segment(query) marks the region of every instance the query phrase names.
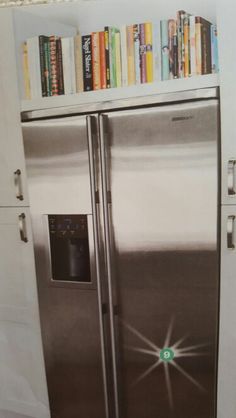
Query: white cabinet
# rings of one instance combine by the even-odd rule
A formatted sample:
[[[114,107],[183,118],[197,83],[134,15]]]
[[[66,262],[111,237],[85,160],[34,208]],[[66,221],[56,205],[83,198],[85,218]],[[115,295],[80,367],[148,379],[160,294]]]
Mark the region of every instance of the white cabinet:
[[[236,252],[236,206],[224,206],[222,210],[221,249],[221,278],[220,301],[220,329],[219,352],[218,395],[218,414],[217,418],[235,418],[236,414],[235,386],[236,378],[236,358],[235,354],[236,340]]]
[[[5,41],[0,43],[0,134],[0,206],[28,206],[28,196],[26,182],[24,157],[22,137],[20,125],[20,108],[18,100],[18,93],[15,55],[12,47],[14,43],[12,20],[11,15],[8,10],[0,12],[0,18],[1,38]]]
[[[44,366],[37,297],[37,293],[33,250],[29,209],[15,208],[0,208],[0,383],[0,417],[14,418],[20,415],[32,418],[50,418]]]

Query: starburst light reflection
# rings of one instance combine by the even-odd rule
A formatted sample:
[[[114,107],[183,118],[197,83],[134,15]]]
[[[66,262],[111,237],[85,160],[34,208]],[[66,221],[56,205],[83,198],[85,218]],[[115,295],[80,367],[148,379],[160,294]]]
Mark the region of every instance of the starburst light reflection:
[[[168,327],[164,343],[162,349],[136,329],[126,322],[122,321],[123,326],[147,345],[147,348],[132,346],[125,346],[126,349],[153,357],[153,364],[149,367],[133,382],[132,386],[137,384],[160,366],[163,365],[164,369],[165,380],[169,404],[170,408],[173,409],[173,394],[170,375],[170,366],[174,367],[180,373],[201,391],[205,391],[202,385],[180,366],[176,361],[178,358],[208,355],[208,353],[196,351],[200,348],[208,346],[208,344],[203,344],[181,347],[182,343],[187,339],[187,336],[182,337],[177,341],[171,345],[171,339],[174,322],[174,318],[172,318]]]

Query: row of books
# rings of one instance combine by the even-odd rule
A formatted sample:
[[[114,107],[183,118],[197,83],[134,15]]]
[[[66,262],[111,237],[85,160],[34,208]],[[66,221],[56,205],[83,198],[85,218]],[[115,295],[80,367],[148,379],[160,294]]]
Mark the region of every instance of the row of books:
[[[27,99],[77,93],[94,90],[118,87],[154,81],[154,64],[153,27],[152,23],[148,22],[119,28],[105,26],[104,31],[94,32],[88,35],[63,38],[55,36],[38,36],[28,39],[23,45],[23,68],[25,95]],[[156,46],[158,39],[156,35]]]
[[[88,35],[69,37],[47,36],[36,36],[25,41],[23,45],[23,69],[25,98],[30,99],[76,93],[87,91],[148,83],[158,80],[165,80],[219,72],[218,55],[217,27],[201,17],[195,17],[184,11],[177,11],[177,19],[163,20],[156,25],[149,22],[124,26],[119,29],[115,27],[106,26],[103,31],[93,32]]]
[[[177,19],[161,20],[161,34],[162,80],[186,77],[197,75],[215,73],[219,72],[218,51],[217,26],[201,17],[192,15],[181,10],[177,12]]]

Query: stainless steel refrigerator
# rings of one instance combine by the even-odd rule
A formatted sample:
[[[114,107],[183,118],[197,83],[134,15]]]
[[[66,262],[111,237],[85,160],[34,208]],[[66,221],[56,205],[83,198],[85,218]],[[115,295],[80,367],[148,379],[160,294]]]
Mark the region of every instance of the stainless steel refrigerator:
[[[34,112],[24,116],[23,128],[32,218],[42,332],[51,414],[55,418],[214,418],[216,413],[217,340],[218,323],[219,271],[219,102],[216,88],[92,105],[86,109],[77,107]]]

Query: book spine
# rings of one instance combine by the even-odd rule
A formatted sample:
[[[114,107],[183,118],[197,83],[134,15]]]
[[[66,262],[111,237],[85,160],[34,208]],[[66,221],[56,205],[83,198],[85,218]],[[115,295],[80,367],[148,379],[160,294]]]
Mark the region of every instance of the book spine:
[[[114,73],[113,70],[114,69],[113,62],[113,57],[114,59],[113,53],[112,36],[112,28],[110,27],[108,27],[108,31],[109,37],[108,35],[109,43],[109,59],[110,77],[110,87],[113,88],[115,87]]]
[[[168,19],[168,40],[169,58],[169,78],[172,79],[174,78],[174,48],[173,44],[175,32],[176,32],[175,28],[176,26],[175,21],[174,19],[170,19],[169,21]]]
[[[155,81],[160,81],[161,79],[161,60],[160,49],[161,51],[160,44],[160,23],[154,23],[153,26],[153,77]]]
[[[117,87],[121,87],[122,83],[121,66],[121,48],[120,37],[120,33],[118,30],[115,35],[115,42],[116,60],[116,85]]]
[[[153,38],[152,23],[148,22],[146,23],[145,24],[145,34],[146,54],[146,82],[151,83],[149,82],[153,82]]]
[[[121,36],[121,55],[122,75],[122,86],[127,86],[128,84],[128,80],[127,75],[128,71],[127,56],[127,44],[126,27],[124,24],[121,28],[120,34]]]
[[[135,69],[134,52],[134,48],[133,29],[133,25],[129,25],[131,26],[127,26],[127,52],[128,72],[128,85],[132,85],[135,84]]]
[[[110,74],[110,67],[109,50],[109,28],[106,26],[104,29],[105,46],[105,50],[106,66],[106,87],[109,88],[111,87]]]
[[[92,54],[91,39],[91,35],[85,35],[87,36],[82,36],[82,41],[83,61],[84,82],[84,91],[90,91],[93,89],[93,85],[92,64]]]
[[[101,87],[102,89],[106,89],[106,64],[105,45],[105,35],[104,31],[100,32],[99,33],[99,42],[100,50],[100,73]]]
[[[192,14],[189,18],[189,25],[190,35],[189,33],[190,39],[190,52],[191,70],[191,75],[194,76],[196,75],[196,40],[195,21],[195,16],[192,16]]]
[[[177,26],[175,22],[175,30],[173,38],[173,78],[178,78],[178,43]]]
[[[202,73],[202,59],[201,34],[201,24],[200,17],[195,17],[195,37],[196,55],[196,73],[197,75],[201,75]]]
[[[60,37],[56,42],[57,64],[58,83],[58,93],[59,95],[63,95],[64,93],[64,83],[63,72],[62,53],[62,45]]]
[[[211,62],[211,24],[203,19],[201,19],[202,21],[202,32],[201,37],[202,51],[202,74],[210,74],[212,65]]]
[[[57,96],[59,91],[58,84],[57,64],[56,47],[56,43],[57,37],[53,36],[50,36],[49,39],[50,59],[50,66],[51,86],[51,91],[52,96]]]
[[[178,58],[178,77],[181,78],[184,76],[183,61],[183,47],[182,43],[183,39],[183,24],[182,17],[185,13],[185,11],[181,10],[180,9],[177,13],[177,36]]]
[[[189,75],[189,18],[186,16],[185,15],[184,22],[184,77],[188,77]]]
[[[40,62],[40,70],[41,78],[42,92],[42,96],[45,97],[47,96],[46,80],[45,75],[45,58],[44,47],[44,43],[46,38],[43,36],[39,36],[39,44]]]
[[[135,67],[135,80],[136,84],[140,84],[141,80],[140,69],[140,39],[139,30],[139,26],[138,24],[134,24],[133,27],[134,49],[134,53]]]
[[[82,47],[82,39],[81,35],[76,35],[74,40],[75,44],[75,62],[76,82],[76,92],[79,93],[84,91],[83,80],[83,66]]]
[[[91,36],[92,46],[92,63],[93,83],[93,90],[99,90],[101,87],[100,68],[100,56],[99,37],[99,32],[93,32]]]
[[[51,96],[51,88],[50,71],[50,54],[49,41],[47,40],[45,40],[44,45],[45,67],[45,77],[46,85],[47,97]]]
[[[140,67],[141,79],[141,83],[146,83],[147,79],[146,66],[146,49],[145,30],[145,24],[143,23],[139,25],[140,41]]]
[[[111,29],[111,43],[112,61],[112,81],[113,79],[112,87],[117,87],[117,83],[116,66],[116,37],[117,29],[113,27]]]
[[[70,70],[71,89],[71,94],[75,94],[76,92],[76,82],[75,63],[75,50],[74,37],[70,37],[69,40],[69,46]]]
[[[27,99],[31,99],[30,82],[29,70],[28,59],[28,53],[27,44],[25,41],[22,45],[23,53],[23,68],[24,86],[25,98]]]
[[[181,52],[182,60],[182,77],[186,76],[184,75],[185,63],[185,50],[184,33],[184,22],[186,15],[185,11],[184,13],[181,14],[181,28],[182,40],[181,44],[182,48]]]
[[[160,22],[161,38],[161,53],[162,69],[161,74],[162,72],[162,80],[168,80],[169,78],[169,52],[168,33],[168,22],[167,20],[163,20]]]
[[[212,73],[217,73],[219,72],[219,68],[218,51],[218,44],[217,29],[216,25],[211,25],[211,43],[212,49],[211,47],[212,63]]]

